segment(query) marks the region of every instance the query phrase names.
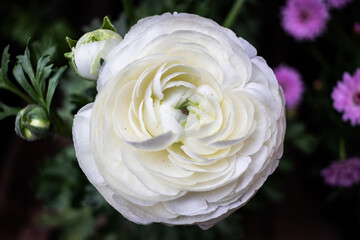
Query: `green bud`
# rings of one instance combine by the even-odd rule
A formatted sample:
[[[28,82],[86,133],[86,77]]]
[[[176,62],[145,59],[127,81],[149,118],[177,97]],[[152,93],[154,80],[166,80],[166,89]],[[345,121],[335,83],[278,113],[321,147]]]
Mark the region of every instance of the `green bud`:
[[[43,107],[36,105],[29,105],[18,112],[15,122],[15,130],[18,136],[28,141],[32,141],[40,139],[46,137],[50,129],[51,124],[48,115],[46,111]]]

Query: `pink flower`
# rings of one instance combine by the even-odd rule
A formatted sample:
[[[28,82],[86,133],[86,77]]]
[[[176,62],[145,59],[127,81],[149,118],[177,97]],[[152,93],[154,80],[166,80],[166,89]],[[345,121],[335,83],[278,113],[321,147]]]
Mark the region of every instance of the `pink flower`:
[[[354,0],[326,0],[326,2],[330,9],[331,8],[340,9],[344,7],[349,3],[353,1]]]
[[[279,83],[283,89],[285,97],[286,102],[286,106],[291,109],[295,107],[299,104],[302,99],[302,95],[304,90],[304,86],[300,75],[297,70],[291,67],[285,65],[281,65],[274,69],[274,72],[276,76]]]
[[[360,35],[360,23],[359,22],[355,22],[353,26],[354,32],[358,35]]]
[[[344,161],[336,161],[332,163],[331,164],[331,165],[321,171],[321,175],[324,179],[325,183],[331,186],[344,187],[350,187],[354,184],[355,184],[359,183],[360,179],[360,158],[354,157],[348,159]]]
[[[319,36],[324,32],[329,16],[328,10],[326,6],[322,0],[287,0],[286,6],[282,10],[282,25],[285,31],[292,36],[297,40],[312,40]]]
[[[360,68],[358,68],[352,77],[349,73],[343,73],[343,81],[338,81],[338,82],[331,95],[334,102],[333,107],[338,111],[343,113],[343,120],[345,121],[350,120],[352,126],[356,125],[360,125]]]

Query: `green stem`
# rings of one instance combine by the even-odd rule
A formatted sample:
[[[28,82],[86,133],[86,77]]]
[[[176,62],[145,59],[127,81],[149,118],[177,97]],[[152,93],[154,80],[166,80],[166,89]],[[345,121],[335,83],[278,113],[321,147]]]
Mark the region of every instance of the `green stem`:
[[[345,160],[346,158],[346,154],[345,141],[343,137],[341,137],[339,143],[339,159],[341,160]]]
[[[55,134],[57,134],[63,137],[65,137],[71,139],[72,137],[72,129],[70,125],[60,117],[56,111],[51,111],[50,114],[51,123],[53,124],[55,132]]]
[[[232,8],[228,14],[223,24],[224,27],[229,28],[231,27],[239,13],[243,4],[245,0],[237,0],[232,7]]]
[[[322,54],[318,49],[318,48],[313,45],[311,45],[311,49],[312,53],[315,58],[320,64],[325,72],[328,73],[330,70],[329,65],[326,60]]]
[[[34,103],[34,101],[18,89],[17,88],[10,85],[5,85],[0,87],[1,88],[8,90],[17,95],[27,102],[28,103]]]

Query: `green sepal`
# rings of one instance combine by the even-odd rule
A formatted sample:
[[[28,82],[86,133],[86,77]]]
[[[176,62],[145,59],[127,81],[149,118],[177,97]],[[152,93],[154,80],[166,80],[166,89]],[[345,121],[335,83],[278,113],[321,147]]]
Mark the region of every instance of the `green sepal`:
[[[72,49],[76,46],[77,42],[77,41],[72,39],[68,37],[66,37],[66,42],[67,40],[68,45],[70,48],[71,49]]]
[[[111,22],[108,16],[105,16],[103,20],[103,24],[101,29],[106,29],[110,30],[114,32],[117,32],[115,27]]]
[[[68,52],[64,54],[64,56],[67,60],[68,58],[69,64],[71,68],[75,73],[78,76],[86,80],[93,81],[92,79],[89,79],[83,76],[79,73],[77,69],[74,61],[74,57],[73,52]]]
[[[73,52],[68,52],[64,54],[64,57],[69,60],[72,60],[73,58]]]
[[[0,101],[0,108],[2,111],[0,113],[0,120],[1,120],[5,118],[10,116],[14,116],[18,114],[17,113],[22,109],[8,106]]]

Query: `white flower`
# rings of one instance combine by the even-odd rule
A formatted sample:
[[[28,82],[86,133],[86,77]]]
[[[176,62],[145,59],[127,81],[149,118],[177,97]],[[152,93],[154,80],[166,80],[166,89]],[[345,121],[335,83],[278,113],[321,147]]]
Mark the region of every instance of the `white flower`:
[[[88,79],[95,80],[98,78],[100,67],[101,69],[102,64],[107,58],[108,53],[117,45],[122,41],[122,37],[115,32],[107,29],[100,29],[84,34],[78,41],[75,46],[72,50],[73,58],[76,68],[77,72],[83,77]]]
[[[242,38],[237,38],[231,30],[222,27],[210,20],[192,14],[167,14],[149,17],[139,21],[110,53],[100,73],[97,84],[98,92],[95,102],[84,106],[75,117],[73,129],[74,143],[80,166],[90,181],[111,205],[129,220],[142,224],[157,222],[169,224],[197,224],[205,230],[246,203],[275,169],[282,154],[285,125],[283,94],[272,71],[261,57],[256,56],[256,49]]]

